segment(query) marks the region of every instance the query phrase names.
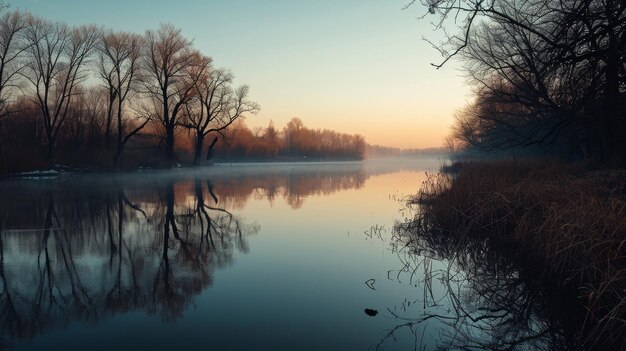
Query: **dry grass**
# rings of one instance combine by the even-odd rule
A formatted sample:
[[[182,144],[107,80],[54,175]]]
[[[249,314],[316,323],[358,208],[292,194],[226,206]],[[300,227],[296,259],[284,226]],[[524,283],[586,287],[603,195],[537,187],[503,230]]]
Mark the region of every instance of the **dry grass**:
[[[626,173],[617,171],[587,172],[580,166],[566,165],[548,161],[536,162],[482,162],[463,164],[458,175],[430,174],[415,200],[421,204],[421,210],[415,222],[423,230],[434,231],[461,243],[474,238],[487,239],[493,245],[505,248],[523,265],[532,265],[542,278],[570,290],[574,290],[587,312],[580,332],[589,348],[606,347],[626,349]]]

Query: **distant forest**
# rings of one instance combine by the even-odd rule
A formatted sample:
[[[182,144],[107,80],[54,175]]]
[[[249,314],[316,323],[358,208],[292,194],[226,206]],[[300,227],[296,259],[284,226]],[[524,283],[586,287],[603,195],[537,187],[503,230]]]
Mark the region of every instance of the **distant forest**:
[[[368,144],[366,147],[365,156],[367,158],[376,158],[399,157],[436,157],[450,155],[450,150],[446,147],[439,147],[406,149],[377,145],[372,145]]]
[[[413,0],[406,6],[420,8],[427,18],[434,18],[435,27],[447,38],[443,43],[432,43],[445,59],[432,65],[439,68],[451,59],[457,59],[462,63],[474,89],[475,100],[457,114],[451,135],[446,142],[449,148],[456,151],[472,150],[491,151],[514,150],[530,150],[571,160],[585,159],[600,164],[626,164],[626,1],[597,0],[562,1],[454,0],[422,1]]]
[[[259,104],[249,99],[249,86],[234,86],[234,76],[229,70],[215,66],[212,59],[194,48],[192,41],[182,35],[181,30],[171,25],[161,25],[157,30],[147,30],[143,35],[100,28],[94,25],[73,26],[36,17],[29,13],[9,10],[3,5],[0,18],[0,174],[48,168],[60,164],[76,168],[136,168],[141,166],[166,168],[181,165],[198,165],[210,158],[251,160],[264,159],[363,159],[366,141],[360,136],[306,128],[299,119],[293,119],[280,131],[272,123],[266,128],[247,128],[242,119],[260,112]]]
[[[219,160],[354,160],[364,159],[367,145],[363,136],[340,133],[325,129],[312,129],[305,127],[303,122],[298,118],[292,118],[283,129],[277,129],[271,120],[266,128],[257,127],[251,129],[242,121],[238,121],[218,136],[213,137],[214,146],[209,145],[207,157]],[[191,142],[192,138],[186,139]]]

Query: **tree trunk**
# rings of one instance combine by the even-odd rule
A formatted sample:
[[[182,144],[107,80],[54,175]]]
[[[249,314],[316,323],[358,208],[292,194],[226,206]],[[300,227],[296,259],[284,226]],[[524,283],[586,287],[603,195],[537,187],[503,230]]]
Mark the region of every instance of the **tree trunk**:
[[[121,157],[123,151],[124,145],[123,136],[122,113],[122,101],[123,100],[119,99],[117,109],[117,143],[116,154],[114,160],[114,165],[116,165]]]
[[[194,155],[193,166],[198,166],[200,162],[202,149],[203,147],[204,136],[201,131],[196,130],[196,135],[195,151]]]
[[[49,131],[47,134],[47,160],[49,163],[49,167],[53,166],[54,156],[54,137]]]
[[[113,106],[114,102],[111,98],[109,101],[107,112],[107,121],[105,133],[105,149],[109,150],[111,142],[111,134],[113,115]]]
[[[207,151],[207,155],[206,160],[209,161],[213,158],[214,148],[214,147],[218,140],[218,137],[214,137]]]
[[[174,138],[174,125],[168,125],[166,128],[166,157],[167,167],[172,168],[174,164],[175,159],[174,146],[175,139]]]
[[[123,151],[123,145],[119,145],[116,151],[116,153],[113,162],[115,167],[117,166],[121,158]]]

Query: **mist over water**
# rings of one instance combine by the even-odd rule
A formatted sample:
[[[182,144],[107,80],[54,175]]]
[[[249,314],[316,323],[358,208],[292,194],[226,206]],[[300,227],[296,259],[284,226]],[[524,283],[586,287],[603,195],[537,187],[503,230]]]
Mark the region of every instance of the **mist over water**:
[[[388,160],[347,163],[227,164],[193,170],[149,171],[126,174],[66,176],[52,179],[2,181],[0,207],[0,335],[3,348],[13,350],[208,349],[231,350],[265,349],[302,350],[432,349],[446,344],[454,329],[448,320],[454,317],[448,291],[452,287],[462,291],[468,284],[432,274],[448,268],[448,261],[411,250],[395,227],[412,216],[403,203],[404,196],[413,194],[425,177],[425,171],[436,171],[441,161],[434,159]],[[423,323],[417,321],[435,313],[448,318],[429,318]],[[470,331],[479,322],[464,321]],[[460,304],[481,310],[471,301]]]

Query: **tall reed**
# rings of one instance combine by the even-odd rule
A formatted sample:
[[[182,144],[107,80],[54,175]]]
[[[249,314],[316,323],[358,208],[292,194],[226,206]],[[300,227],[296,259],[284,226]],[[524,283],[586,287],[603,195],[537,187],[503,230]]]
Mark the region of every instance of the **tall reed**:
[[[591,172],[580,166],[567,165],[549,161],[500,162],[477,162],[461,164],[459,174],[429,174],[420,191],[413,200],[421,208],[412,224],[415,234],[428,232],[431,241],[435,232],[439,240],[453,240],[463,246],[475,239],[501,249],[508,255],[512,255],[521,266],[532,267],[544,281],[573,292],[585,312],[580,331],[586,347],[626,349],[626,173],[617,171]]]

